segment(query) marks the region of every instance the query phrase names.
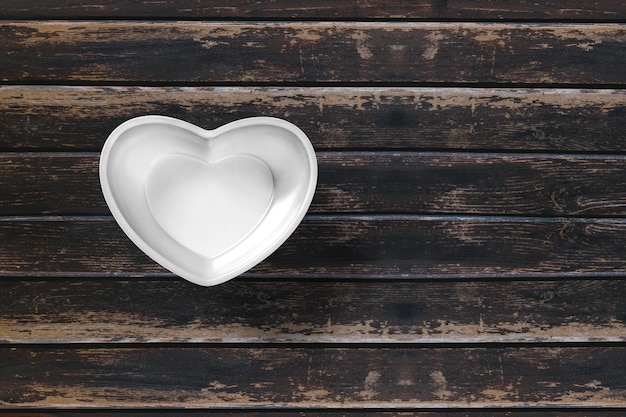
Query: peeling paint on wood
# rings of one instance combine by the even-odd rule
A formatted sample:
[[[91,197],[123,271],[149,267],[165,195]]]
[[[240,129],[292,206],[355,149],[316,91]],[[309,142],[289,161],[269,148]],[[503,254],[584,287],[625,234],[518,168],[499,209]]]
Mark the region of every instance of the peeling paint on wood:
[[[623,126],[626,122],[625,97],[623,90],[423,88],[334,88],[164,87],[71,87],[49,86],[2,86],[0,90],[0,147],[12,150],[35,150],[100,151],[107,136],[118,124],[132,117],[147,114],[164,114],[182,119],[210,129],[240,118],[263,115],[284,118],[303,128],[318,150],[366,149],[413,150],[494,150],[570,152],[626,152]]]
[[[366,416],[616,416],[625,414],[625,282],[624,155],[626,59],[625,6],[614,1],[428,0],[414,2],[293,0],[211,2],[161,1],[0,1],[0,223],[0,416],[36,415],[203,415],[313,417]],[[243,117],[265,115],[288,119],[306,131],[318,151],[321,181],[309,217],[279,251],[243,277],[205,290],[176,278],[145,257],[125,237],[107,213],[97,186],[97,156],[107,135],[122,121],[143,114],[168,114],[210,129]]]
[[[582,401],[589,406],[626,407],[626,392],[622,384],[624,347],[500,348],[472,348],[438,349],[400,348],[395,349],[345,348],[171,348],[107,348],[71,349],[3,348],[0,384],[0,405],[7,407],[55,408],[82,407],[140,407],[148,400],[153,406],[195,408],[282,407],[319,407],[344,408],[349,404],[359,407],[391,409],[404,408],[419,403],[421,408],[472,407],[574,406]],[[125,381],[125,388],[119,385],[120,379]]]
[[[344,282],[236,280],[204,292],[185,282],[176,280],[101,280],[86,277],[82,280],[22,281],[5,278],[0,284],[0,292],[8,296],[0,308],[0,343],[187,343],[457,343],[549,343],[626,342],[626,308],[622,302],[626,280],[489,281],[387,282],[381,281]],[[369,380],[373,384],[376,379],[373,373]]]
[[[299,82],[318,83],[354,82],[363,83],[433,83],[614,84],[626,84],[626,73],[614,70],[626,63],[626,31],[621,24],[578,25],[574,24],[445,23],[391,22],[275,22],[271,23],[179,22],[90,22],[47,21],[43,22],[10,22],[0,25],[0,53],[5,56],[6,65],[0,69],[0,80],[13,83],[59,82],[63,80],[90,84],[127,82],[142,83],[266,83],[279,84]]]
[[[276,0],[266,3],[260,3],[243,0],[235,1],[213,1],[208,4],[187,0],[166,0],[150,2],[107,0],[86,3],[78,0],[22,0],[17,4],[8,0],[3,0],[0,4],[0,18],[7,19],[60,18],[64,19],[99,18],[153,18],[230,19],[234,18],[247,19],[352,19],[356,17],[371,19],[495,19],[504,20],[519,19],[554,20],[585,19],[614,21],[623,18],[626,8],[621,2],[614,1],[592,2],[584,0],[576,0],[541,2],[501,0],[423,0],[411,2],[390,2],[383,0],[345,0],[339,3],[331,0],[302,1],[298,0]]]

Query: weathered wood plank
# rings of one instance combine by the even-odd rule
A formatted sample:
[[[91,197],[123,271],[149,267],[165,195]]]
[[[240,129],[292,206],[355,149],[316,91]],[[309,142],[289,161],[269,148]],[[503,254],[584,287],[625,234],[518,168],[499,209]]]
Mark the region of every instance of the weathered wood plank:
[[[445,12],[452,18],[502,19],[562,19],[623,20],[626,15],[626,7],[623,3],[612,1],[591,2],[583,0],[560,0],[540,3],[526,0],[447,0]]]
[[[0,0],[0,19],[85,18],[295,19],[348,20],[352,22],[29,22],[0,24],[0,81],[12,84],[88,84],[92,87],[4,87],[0,89],[0,151],[99,151],[106,136],[122,120],[145,113],[169,114],[211,128],[237,118],[262,114],[288,118],[309,133],[320,153],[320,185],[311,213],[452,213],[456,216],[310,215],[284,247],[241,279],[204,291],[165,272],[132,246],[110,218],[0,218],[0,399],[0,416],[40,410],[49,415],[78,415],[58,409],[143,409],[152,407],[202,409],[240,416],[269,415],[286,406],[285,416],[361,414],[396,417],[414,408],[422,415],[561,416],[560,407],[581,408],[579,415],[608,415],[597,410],[606,406],[614,416],[626,409],[626,376],[624,219],[474,217],[457,214],[559,216],[624,216],[622,156],[605,154],[626,152],[624,90],[405,88],[99,87],[95,84],[258,85],[496,85],[521,84],[617,87],[626,82],[626,32],[623,25],[353,22],[360,19],[568,19],[626,22],[625,6],[610,2],[557,1],[539,5],[521,0],[426,0],[416,4],[353,0],[331,5],[321,0],[199,5],[181,2],[67,2],[32,0],[6,5]],[[96,179],[97,154],[6,154],[0,155],[0,215],[59,214],[107,214]],[[599,155],[487,154],[492,151],[603,152]],[[470,347],[458,343],[528,344],[513,346]],[[306,343],[343,343],[352,347],[299,346]],[[431,151],[418,153],[361,152],[382,150]],[[86,346],[51,346],[47,343],[82,343]],[[90,348],[91,342],[120,344]],[[444,407],[461,408],[448,413],[434,411]],[[471,154],[440,152],[461,150],[482,152]],[[475,406],[508,410],[469,410]],[[448,281],[420,278],[464,278]],[[145,278],[98,279],[113,276]]]
[[[525,408],[550,406],[597,407],[626,407],[626,393],[622,380],[626,372],[626,347],[447,348],[433,349],[411,348],[296,348],[286,347],[264,348],[193,347],[173,348],[35,348],[1,348],[0,363],[0,407],[74,408],[103,407],[263,408],[304,408],[323,407],[395,409],[408,407],[424,409],[446,407],[516,407]]]
[[[67,343],[314,343],[447,343],[499,343],[626,342],[626,307],[623,302],[626,286],[625,280],[483,281],[392,282],[370,281],[352,282],[235,280],[201,292],[194,285],[178,280],[70,280],[24,281],[5,279],[0,282],[0,293],[6,295],[0,305],[0,344]]]
[[[499,215],[553,215],[626,216],[626,158],[618,156],[458,153],[318,152],[319,178],[315,197],[310,209],[310,213],[441,213]],[[0,153],[0,215],[54,214],[67,215],[110,215],[101,193],[98,176],[99,154],[49,153]]]
[[[619,90],[464,88],[303,88],[201,87],[193,88],[14,86],[1,86],[0,93],[0,148],[8,150],[40,150],[99,151],[109,133],[120,123],[130,118],[147,114],[163,114],[189,121],[209,130],[236,119],[264,115],[288,119],[306,132],[317,149],[477,150],[626,152],[624,103],[626,99],[626,92]]]
[[[453,83],[626,84],[626,72],[618,70],[626,64],[626,29],[620,24],[579,25],[575,24],[551,24],[541,25],[496,23],[338,22],[266,22],[248,23],[206,22],[97,22],[46,21],[42,22],[6,22],[0,25],[0,54],[3,58],[0,80],[13,83],[64,82],[97,83],[240,83],[244,84],[265,83],[279,84],[304,82],[415,83]]]
[[[583,275],[620,276],[626,273],[626,261],[624,251],[626,244],[626,219],[594,219],[430,216],[355,216],[308,216],[290,239],[277,251],[246,274],[253,277],[353,277],[357,278],[500,277],[559,277],[565,275]],[[0,224],[0,276],[148,276],[166,272],[151,261],[131,243],[112,220],[105,218],[24,220],[5,218]]]
[[[543,2],[517,0],[423,0],[410,2],[379,0],[344,0],[340,2],[328,0],[305,1],[299,0],[277,0],[262,3],[245,0],[202,3],[190,0],[148,2],[109,0],[88,3],[82,0],[22,0],[18,3],[8,0],[1,0],[0,5],[0,19],[60,18],[64,19],[91,18],[173,18],[214,19],[218,18],[269,19],[352,19],[360,18],[377,19],[582,19],[615,21],[626,19],[626,6],[620,1],[590,2],[586,0],[567,0]]]
[[[109,214],[100,188],[98,171],[99,153],[88,156],[69,153],[63,154],[27,154],[5,153],[0,155],[0,207],[1,214],[25,215],[38,213],[45,214]]]
[[[224,417],[330,417],[469,417],[611,417],[623,417],[625,409],[616,408],[607,409],[571,408],[563,410],[545,408],[527,409],[474,410],[470,409],[447,409],[443,411],[424,411],[417,408],[411,411],[346,410],[345,408],[341,410],[329,409],[292,411],[286,410],[219,410],[218,415]],[[111,416],[130,417],[149,417],[153,416],[166,417],[204,417],[217,414],[214,412],[185,409],[169,410],[117,410],[113,409],[104,411],[94,410],[69,410],[59,409],[53,411],[49,410],[23,411],[0,411],[0,416],[7,417],[107,417]]]

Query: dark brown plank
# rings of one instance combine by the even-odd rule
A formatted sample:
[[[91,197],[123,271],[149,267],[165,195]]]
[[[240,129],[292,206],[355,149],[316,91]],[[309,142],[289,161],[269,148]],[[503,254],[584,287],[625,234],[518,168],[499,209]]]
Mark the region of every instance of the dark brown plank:
[[[0,344],[66,343],[363,343],[499,343],[626,342],[626,307],[623,302],[626,286],[625,280],[489,281],[388,282],[372,281],[355,282],[235,280],[206,290],[180,280],[137,280],[123,281],[106,279],[27,281],[4,279],[0,284],[0,293],[6,294],[0,306]]]
[[[459,153],[319,152],[317,156],[319,167],[319,181],[310,213],[438,213],[477,214],[621,216],[626,215],[626,158],[619,156]],[[95,214],[101,215],[110,213],[103,199],[98,177],[99,154],[49,153],[0,153],[0,215],[50,214],[75,215]]]
[[[393,17],[432,18],[446,13],[444,0],[421,0],[410,5],[399,2],[387,3],[380,0],[364,2],[360,0],[331,1],[327,0],[306,1],[298,0],[276,0],[263,4],[247,0],[233,1],[214,1],[199,4],[192,0],[174,1],[170,0],[146,3],[146,2],[110,0],[101,1],[97,4],[73,0],[64,2],[52,1],[25,0],[17,4],[2,0],[0,4],[0,18],[11,19],[56,18],[112,17],[121,18],[197,18],[290,19],[386,18]],[[617,7],[595,6],[599,9],[594,14],[603,14]]]
[[[108,410],[104,411],[92,410],[88,411],[78,410],[10,411],[0,411],[0,416],[7,417],[105,417],[113,416],[140,417],[160,416],[158,417],[206,417],[216,415],[226,417],[364,417],[505,417],[622,417],[625,410],[616,408],[607,409],[571,408],[562,410],[541,408],[520,410],[516,409],[495,410],[449,409],[438,411],[405,411],[393,411],[361,410],[355,409],[349,410],[345,409],[339,410],[330,409],[297,411],[281,410],[220,410],[216,412],[179,409],[175,411],[151,410]]]
[[[453,83],[622,84],[626,83],[626,72],[617,70],[626,64],[626,31],[621,24],[558,25],[443,23],[358,23],[354,22],[270,23],[183,22],[88,22],[47,21],[43,22],[7,22],[0,25],[0,53],[4,58],[4,65],[0,69],[0,80],[13,83],[62,82],[98,83],[240,83],[244,84],[265,83],[278,84],[303,82],[416,83]]]
[[[619,276],[625,274],[626,219],[592,219],[426,216],[308,216],[284,246],[246,274],[253,277],[353,277],[416,278],[439,277],[559,277],[565,275],[584,275]],[[28,220],[5,218],[0,224],[0,275],[11,276],[148,276],[167,272],[143,255],[126,237],[112,220],[103,218]]]
[[[269,3],[260,3],[247,0],[200,3],[190,0],[147,2],[116,0],[106,0],[86,3],[82,0],[22,0],[18,2],[2,0],[0,4],[0,19],[64,18],[178,18],[209,19],[213,18],[274,19],[353,19],[357,18],[380,19],[520,19],[590,19],[595,21],[610,20],[625,20],[626,6],[620,1],[591,2],[584,0],[565,0],[540,3],[520,0],[442,0],[398,1],[391,2],[384,0],[345,0],[340,2],[327,0],[306,1],[298,0],[276,0]]]
[[[152,348],[35,348],[3,348],[0,357],[0,407],[63,407],[106,407],[263,408],[306,408],[323,407],[396,409],[408,407],[424,409],[446,407],[515,407],[526,408],[552,406],[597,407],[626,407],[626,395],[622,380],[626,372],[626,347],[449,348],[443,349],[398,348],[238,348],[216,347]]]
[[[0,209],[0,213],[19,215],[34,214],[38,212],[45,214],[110,214],[101,192],[98,172],[99,154],[77,156],[76,154],[24,154],[6,153],[0,155],[0,204],[4,209]]]
[[[163,114],[189,121],[209,130],[239,118],[264,115],[288,119],[304,130],[318,150],[330,149],[477,150],[626,152],[626,143],[623,139],[626,116],[623,106],[626,93],[622,90],[424,88],[297,88],[244,88],[232,87],[210,88],[174,88],[19,86],[2,86],[0,92],[0,148],[10,150],[40,150],[99,151],[108,135],[117,125],[130,118],[147,114]]]
[[[613,20],[623,20],[626,15],[626,5],[618,1],[599,1],[591,2],[584,0],[561,0],[545,2],[537,2],[525,0],[446,0],[446,14],[452,18],[489,19],[570,19]]]

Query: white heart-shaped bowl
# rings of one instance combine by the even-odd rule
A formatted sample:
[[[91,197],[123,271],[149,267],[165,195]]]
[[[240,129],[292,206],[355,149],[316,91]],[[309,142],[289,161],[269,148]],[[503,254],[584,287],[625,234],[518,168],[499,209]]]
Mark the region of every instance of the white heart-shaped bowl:
[[[101,154],[99,172],[103,195],[116,221],[129,238],[152,259],[175,274],[197,284],[207,286],[219,284],[237,276],[256,265],[277,249],[293,232],[306,214],[314,194],[317,180],[317,163],[313,147],[305,134],[296,126],[282,119],[266,117],[253,117],[232,122],[214,130],[206,130],[179,119],[155,115],[138,117],[124,122],[111,133],[105,143]]]

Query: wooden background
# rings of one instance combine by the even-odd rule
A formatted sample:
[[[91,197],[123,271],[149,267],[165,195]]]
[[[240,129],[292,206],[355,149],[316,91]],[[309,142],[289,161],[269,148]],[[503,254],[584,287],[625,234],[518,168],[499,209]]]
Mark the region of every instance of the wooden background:
[[[618,1],[432,0],[402,1],[374,0],[162,1],[0,0],[0,416],[106,415],[345,416],[614,416],[626,414],[626,24],[626,3]],[[165,114],[211,128],[252,115],[283,117],[305,130],[319,154],[319,186],[309,213],[294,235],[272,256],[239,278],[213,288],[200,288],[168,273],[133,246],[111,218],[98,185],[98,154],[108,134],[123,120],[145,114]]]

